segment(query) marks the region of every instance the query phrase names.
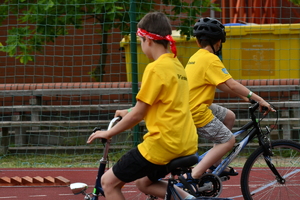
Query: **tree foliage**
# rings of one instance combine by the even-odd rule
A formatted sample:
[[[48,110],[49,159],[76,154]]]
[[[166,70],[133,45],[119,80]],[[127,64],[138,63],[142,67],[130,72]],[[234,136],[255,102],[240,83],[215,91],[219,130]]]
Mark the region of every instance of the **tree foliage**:
[[[115,0],[38,0],[5,0],[0,6],[0,24],[9,17],[15,16],[19,25],[13,26],[8,30],[8,36],[5,45],[0,42],[0,51],[6,52],[10,56],[20,60],[20,62],[25,64],[34,60],[35,53],[42,53],[45,45],[50,42],[54,42],[57,37],[68,34],[67,26],[73,26],[77,29],[83,28],[84,20],[94,18],[96,22],[101,28],[98,34],[102,34],[101,49],[101,58],[98,67],[91,73],[98,81],[102,80],[97,75],[105,73],[104,69],[106,61],[107,44],[108,38],[107,33],[114,28],[118,28],[124,34],[128,34],[129,30],[130,18],[129,14],[130,0],[119,1]],[[170,16],[171,20],[179,20],[180,24],[178,28],[182,34],[190,36],[190,28],[194,23],[196,18],[201,16],[202,13],[209,9],[219,10],[215,4],[211,3],[211,0],[195,0],[191,1],[169,0],[163,0],[163,5],[172,7],[171,11],[166,9],[166,14]],[[146,13],[154,9],[156,4],[149,0],[136,0],[136,12],[137,22]]]
[[[298,6],[300,6],[300,0],[289,0],[289,1]]]

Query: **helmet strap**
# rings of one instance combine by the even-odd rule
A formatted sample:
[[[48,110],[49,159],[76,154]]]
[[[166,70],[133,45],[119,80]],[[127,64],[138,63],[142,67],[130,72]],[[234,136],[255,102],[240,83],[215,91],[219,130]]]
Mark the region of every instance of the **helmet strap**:
[[[216,53],[215,49],[211,41],[210,39],[209,41],[210,45],[214,53],[215,55]]]
[[[221,45],[219,49],[215,54],[215,55],[219,56],[221,54],[222,48],[222,42]]]

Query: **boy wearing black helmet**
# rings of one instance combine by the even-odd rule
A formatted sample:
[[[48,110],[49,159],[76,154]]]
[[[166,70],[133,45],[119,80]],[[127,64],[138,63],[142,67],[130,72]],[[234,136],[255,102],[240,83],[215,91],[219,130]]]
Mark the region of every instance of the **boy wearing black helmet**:
[[[193,31],[194,35],[197,39],[196,41],[200,49],[190,58],[186,67],[187,78],[189,83],[190,103],[190,108],[199,136],[206,138],[213,142],[214,146],[193,170],[190,178],[197,179],[210,168],[212,169],[219,164],[223,156],[232,148],[235,143],[235,139],[231,131],[235,120],[235,115],[232,111],[213,103],[216,88],[228,93],[236,95],[247,101],[250,98],[260,103],[260,111],[262,106],[269,108],[264,114],[270,111],[275,111],[268,103],[259,96],[255,94],[232,78],[217,55],[220,52],[222,45],[226,40],[226,35],[225,28],[218,20],[206,17],[208,18],[201,18],[194,26]],[[221,175],[229,175],[233,176],[238,174],[233,168],[229,167],[223,171]]]

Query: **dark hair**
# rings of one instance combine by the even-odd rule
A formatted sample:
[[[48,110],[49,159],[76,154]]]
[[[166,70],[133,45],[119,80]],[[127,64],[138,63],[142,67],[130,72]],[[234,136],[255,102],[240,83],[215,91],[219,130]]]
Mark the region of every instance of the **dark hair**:
[[[215,19],[207,17],[206,18],[202,18],[197,21],[194,26],[193,31],[194,36],[195,36],[200,44],[204,47],[210,44],[214,45],[216,43],[220,40],[221,40],[223,44],[226,40],[226,35],[225,28],[221,22],[216,19]]]
[[[167,16],[163,13],[159,12],[153,12],[146,14],[140,21],[137,26],[137,27],[145,30],[148,32],[157,34],[161,36],[165,36],[173,34],[172,33],[172,28],[170,22],[170,21]],[[165,40],[153,40],[154,42],[162,45],[166,48],[168,47],[169,41]]]
[[[200,37],[196,36],[197,40],[202,48],[203,48],[210,45],[214,45],[220,40],[212,39],[203,39]]]

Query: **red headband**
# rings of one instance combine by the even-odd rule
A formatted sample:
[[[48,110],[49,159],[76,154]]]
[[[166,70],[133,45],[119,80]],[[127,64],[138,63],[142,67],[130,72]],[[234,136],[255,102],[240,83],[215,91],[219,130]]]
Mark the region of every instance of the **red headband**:
[[[150,33],[143,29],[139,28],[138,27],[137,34],[137,35],[141,37],[145,37],[145,36],[149,38],[149,39],[156,40],[166,40],[170,42],[170,47],[172,51],[175,55],[174,57],[176,57],[177,53],[175,42],[172,37],[171,35],[163,36],[157,35],[159,34]]]

